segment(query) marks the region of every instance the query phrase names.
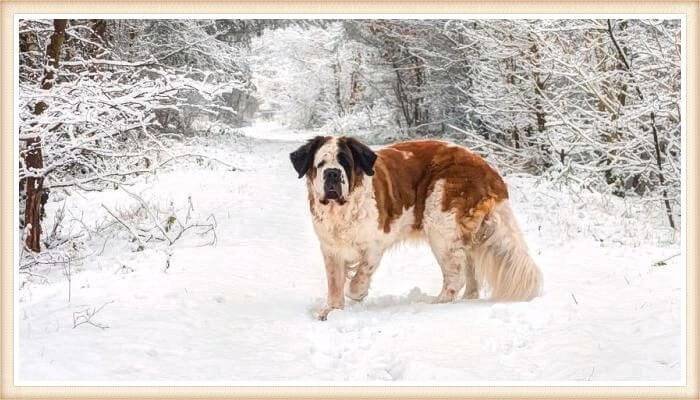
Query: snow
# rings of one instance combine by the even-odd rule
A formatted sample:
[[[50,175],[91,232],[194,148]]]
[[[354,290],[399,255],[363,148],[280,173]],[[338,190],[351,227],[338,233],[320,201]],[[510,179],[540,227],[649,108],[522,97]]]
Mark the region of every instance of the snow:
[[[97,251],[71,266],[71,299],[68,303],[68,282],[59,266],[40,272],[47,280],[18,277],[24,284],[17,294],[18,360],[15,373],[19,384],[113,383],[117,384],[300,383],[387,383],[469,384],[479,382],[628,382],[647,381],[683,383],[684,373],[682,322],[685,269],[678,236],[666,228],[663,214],[652,204],[602,196],[522,175],[507,176],[514,208],[533,255],[546,277],[543,295],[527,303],[494,303],[482,300],[431,305],[441,286],[440,270],[426,246],[401,246],[384,258],[365,302],[348,302],[345,310],[331,313],[327,322],[314,319],[325,298],[326,286],[321,256],[311,225],[305,188],[289,163],[288,154],[314,132],[292,132],[270,122],[243,129],[246,137],[199,149],[194,153],[213,155],[240,168],[236,172],[199,163],[169,170],[139,182],[129,190],[162,208],[184,213],[191,195],[195,218],[202,220],[213,213],[217,224],[215,245],[207,245],[211,237],[189,233],[168,250],[162,245],[135,252],[124,234],[94,235],[85,245]],[[123,192],[107,191],[68,196],[66,207],[92,228],[109,217],[100,204],[126,213],[137,202]],[[104,306],[91,320],[108,328],[84,324],[73,327],[74,313]],[[44,224],[50,223],[64,201],[50,202]]]

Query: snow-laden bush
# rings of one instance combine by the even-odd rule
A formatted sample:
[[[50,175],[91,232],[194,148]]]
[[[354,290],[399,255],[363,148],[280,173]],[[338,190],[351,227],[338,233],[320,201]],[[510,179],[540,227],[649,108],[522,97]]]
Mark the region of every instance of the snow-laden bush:
[[[329,118],[320,129],[320,131],[326,133],[334,135],[346,135],[359,137],[363,138],[366,142],[374,144],[387,143],[394,141],[402,137],[401,132],[391,116],[395,114],[393,108],[384,102],[378,101],[377,103],[359,107],[354,107],[347,113]]]
[[[20,80],[19,84],[20,136],[19,171],[22,215],[20,225],[27,237],[27,247],[36,252],[42,250],[39,241],[44,205],[53,190],[99,190],[118,187],[138,175],[152,172],[179,157],[169,150],[172,141],[196,134],[193,125],[216,121],[239,127],[257,106],[249,95],[252,89],[247,68],[243,58],[245,42],[266,24],[254,21],[168,20],[21,20],[20,25]]]

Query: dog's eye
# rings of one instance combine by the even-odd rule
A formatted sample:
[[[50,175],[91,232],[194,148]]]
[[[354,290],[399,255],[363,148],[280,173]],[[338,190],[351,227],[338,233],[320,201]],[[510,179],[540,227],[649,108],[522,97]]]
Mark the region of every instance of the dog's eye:
[[[349,167],[349,163],[346,157],[342,154],[340,154],[337,159],[338,159],[338,161],[344,168],[348,168]]]
[[[320,162],[317,166],[317,168],[320,168],[327,162],[324,160]]]

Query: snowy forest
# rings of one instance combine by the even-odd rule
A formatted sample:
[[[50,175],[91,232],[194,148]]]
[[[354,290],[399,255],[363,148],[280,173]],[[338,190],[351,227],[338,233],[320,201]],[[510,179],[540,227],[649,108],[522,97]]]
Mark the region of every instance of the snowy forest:
[[[684,268],[681,253],[681,55],[681,20],[673,19],[25,19],[18,21],[18,221],[19,375],[23,380],[354,381],[607,380],[672,380],[681,378],[681,302]],[[325,295],[323,264],[310,223],[304,185],[295,176],[287,154],[316,134],[354,136],[375,148],[407,139],[436,138],[467,146],[505,175],[520,222],[545,275],[545,294],[528,304],[429,304],[440,287],[440,273],[424,247],[398,251],[382,265],[368,300],[352,305],[322,327],[309,314]],[[452,360],[437,356],[450,348]]]

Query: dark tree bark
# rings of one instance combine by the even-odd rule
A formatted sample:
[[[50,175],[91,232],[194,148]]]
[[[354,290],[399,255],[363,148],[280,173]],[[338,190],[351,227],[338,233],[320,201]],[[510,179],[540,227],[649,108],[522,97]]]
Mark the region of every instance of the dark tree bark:
[[[397,101],[399,104],[406,123],[409,128],[413,126],[413,122],[411,118],[411,114],[407,106],[407,97],[404,90],[404,84],[400,73],[398,67],[396,63],[392,61],[392,67],[395,71],[396,77],[395,93]]]
[[[331,65],[335,82],[334,92],[335,96],[336,106],[337,104],[339,116],[345,115],[345,110],[342,103],[340,79],[340,65],[338,60]],[[337,52],[336,55],[337,58]]]
[[[40,252],[41,226],[41,221],[44,211],[44,206],[49,197],[44,188],[44,179],[42,175],[43,163],[41,137],[33,137],[26,142],[27,150],[24,154],[24,161],[27,171],[34,175],[26,179],[25,225],[30,229],[24,243],[28,249],[35,252]],[[41,84],[42,89],[47,90],[53,87],[56,77],[55,70],[58,66],[61,47],[66,38],[65,29],[67,25],[67,19],[55,19],[54,24],[54,31],[46,48],[47,64]],[[36,116],[42,114],[49,106],[41,100],[35,106],[33,112]]]
[[[543,79],[542,74],[537,70],[540,66],[540,60],[541,56],[537,45],[531,37],[530,39],[533,43],[530,48],[531,56],[533,63],[537,68],[533,73],[534,87],[535,97],[534,95],[535,102],[534,106],[536,119],[537,131],[542,134],[546,128],[546,114],[542,103],[540,99],[544,96],[545,87],[547,79]]]
[[[362,85],[360,81],[360,75],[359,71],[361,67],[362,61],[362,57],[361,53],[355,54],[355,62],[357,66],[357,70],[353,71],[351,75],[350,86],[350,97],[348,101],[348,106],[353,106],[359,103],[363,89]]]
[[[414,67],[415,79],[415,86],[414,90],[416,93],[414,96],[414,115],[413,119],[416,125],[420,125],[427,121],[427,113],[423,106],[423,96],[421,92],[425,83],[425,78],[423,70],[423,62],[417,57],[412,57]]]
[[[36,32],[29,30],[19,34],[20,64],[20,81],[29,82],[36,81],[38,85],[40,77],[35,76],[35,71],[39,69],[41,62],[36,56],[40,51]],[[26,194],[26,177],[19,180],[20,207],[25,206]],[[19,221],[20,229],[24,229],[25,225],[24,214],[22,214]],[[22,167],[22,160],[19,166]],[[27,69],[23,69],[24,65]]]

